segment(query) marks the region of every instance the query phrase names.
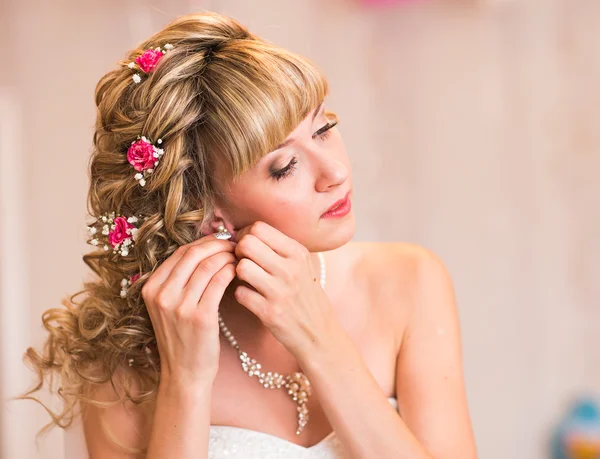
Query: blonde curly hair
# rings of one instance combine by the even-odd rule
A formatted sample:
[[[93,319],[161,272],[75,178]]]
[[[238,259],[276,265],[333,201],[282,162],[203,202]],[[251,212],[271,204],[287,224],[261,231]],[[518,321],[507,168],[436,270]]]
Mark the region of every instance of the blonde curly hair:
[[[265,154],[278,146],[328,93],[328,83],[321,71],[308,60],[252,34],[232,18],[209,12],[181,16],[131,51],[118,67],[102,77],[95,89],[97,118],[89,167],[88,213],[98,222],[102,215],[113,212],[123,215],[144,215],[133,250],[124,256],[100,249],[84,255],[83,260],[95,274],[94,280],[83,284],[84,289],[61,301],[64,307],[47,309],[41,317],[48,336],[41,353],[29,346],[24,355],[24,362],[39,375],[37,385],[14,399],[39,402],[53,419],[38,432],[37,439],[54,425],[67,429],[86,404],[104,407],[127,401],[142,405],[154,402],[160,377],[160,355],[147,349],[156,349],[153,327],[141,295],[141,288],[154,269],[179,247],[202,237],[200,227],[211,215],[218,187],[213,173],[216,162],[224,162],[233,181]],[[126,153],[129,146],[140,135],[163,140],[164,155],[144,187],[137,183]],[[133,394],[126,385],[124,398],[110,404],[93,398],[94,388],[109,381],[114,386],[113,375],[123,365],[131,367],[141,390]],[[132,70],[126,65],[148,49],[160,47],[166,44],[174,45],[138,85],[132,81]],[[59,375],[60,385],[57,391],[63,402],[62,411],[55,413],[32,394],[42,388],[46,379],[53,393],[53,374]],[[122,279],[141,275],[129,288],[125,297],[119,295]]]

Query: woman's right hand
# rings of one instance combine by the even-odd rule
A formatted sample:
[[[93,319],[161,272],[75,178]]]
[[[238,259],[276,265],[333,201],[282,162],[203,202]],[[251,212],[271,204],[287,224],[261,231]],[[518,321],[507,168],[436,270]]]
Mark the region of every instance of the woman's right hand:
[[[142,287],[142,296],[146,305],[154,330],[161,362],[161,379],[175,382],[183,387],[190,385],[212,383],[218,370],[220,347],[218,317],[219,304],[227,287],[235,277],[235,266],[237,262],[234,252],[236,243],[228,240],[220,240],[210,234],[198,240],[180,247],[159,266]]]

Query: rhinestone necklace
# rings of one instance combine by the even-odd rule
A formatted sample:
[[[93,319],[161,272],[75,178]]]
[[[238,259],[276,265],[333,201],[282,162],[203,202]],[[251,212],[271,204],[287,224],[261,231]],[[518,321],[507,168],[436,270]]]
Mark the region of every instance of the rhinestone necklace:
[[[296,372],[290,375],[281,375],[277,372],[270,372],[265,373],[261,371],[261,364],[250,358],[247,353],[241,350],[236,339],[225,324],[219,312],[218,317],[219,326],[221,331],[228,341],[238,352],[242,365],[243,370],[247,373],[249,377],[257,376],[259,381],[265,388],[274,389],[278,389],[284,386],[291,398],[299,404],[297,408],[298,414],[298,425],[296,433],[299,436],[309,419],[309,413],[306,405],[308,398],[312,393],[311,385],[307,377],[301,372]],[[320,284],[323,289],[326,281],[326,269],[324,256],[321,252],[317,252],[320,263]]]

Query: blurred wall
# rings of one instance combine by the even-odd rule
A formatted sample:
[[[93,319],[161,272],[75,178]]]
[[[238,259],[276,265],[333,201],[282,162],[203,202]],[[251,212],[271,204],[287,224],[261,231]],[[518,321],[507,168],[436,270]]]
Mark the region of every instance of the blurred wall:
[[[542,459],[549,430],[572,396],[586,390],[597,394],[600,379],[597,338],[600,329],[600,182],[595,180],[600,170],[600,40],[600,3],[596,0],[441,0],[369,10],[354,0],[310,0],[299,2],[213,0],[209,2],[118,0],[88,3],[64,0],[54,2],[3,0],[0,33],[10,65],[3,67],[0,94],[8,94],[22,115],[11,129],[17,148],[0,143],[0,158],[24,179],[19,197],[3,186],[0,234],[16,227],[7,221],[8,203],[23,202],[18,217],[22,238],[12,251],[0,251],[2,283],[0,332],[22,327],[17,343],[42,344],[41,312],[80,287],[84,269],[87,168],[94,119],[93,94],[95,83],[127,50],[179,14],[204,8],[232,15],[256,33],[313,59],[328,75],[332,88],[329,106],[340,114],[340,129],[353,162],[356,190],[357,240],[405,240],[421,244],[441,254],[453,275],[461,316],[468,396],[481,459]],[[25,409],[12,403],[1,412],[3,458],[63,458],[62,435],[57,429],[40,443],[40,452],[33,452],[33,434],[49,419],[41,408],[35,407],[36,425],[31,424]],[[29,371],[18,366],[22,351],[0,339],[0,389],[6,397],[17,381],[30,379]],[[21,259],[23,277],[11,269]],[[21,278],[19,290],[12,284]]]

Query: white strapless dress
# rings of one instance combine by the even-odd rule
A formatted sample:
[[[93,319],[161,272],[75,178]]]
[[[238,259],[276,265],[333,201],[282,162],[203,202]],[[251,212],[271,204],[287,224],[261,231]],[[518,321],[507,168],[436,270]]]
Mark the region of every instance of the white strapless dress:
[[[208,459],[342,459],[346,457],[343,447],[333,431],[316,445],[307,448],[272,435],[244,428],[228,426],[214,426],[210,426],[210,434]],[[395,396],[387,399],[398,409]]]
[[[346,457],[344,449],[333,431],[317,444],[309,448],[303,447],[269,434],[238,427],[212,425],[210,429],[210,435],[208,459],[342,459]],[[84,459],[89,457],[86,446],[80,417],[77,417],[72,427],[65,431],[65,459]],[[397,402],[395,397],[388,398],[397,411]]]

